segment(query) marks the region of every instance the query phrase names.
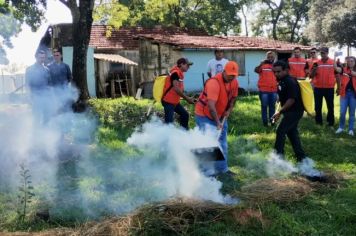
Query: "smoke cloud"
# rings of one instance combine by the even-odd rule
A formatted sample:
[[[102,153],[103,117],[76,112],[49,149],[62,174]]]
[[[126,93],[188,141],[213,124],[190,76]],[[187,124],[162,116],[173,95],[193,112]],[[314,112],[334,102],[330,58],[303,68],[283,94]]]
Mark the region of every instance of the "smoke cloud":
[[[21,178],[19,172],[19,164],[24,164],[29,171],[36,196],[38,207],[49,211],[50,216],[61,220],[97,218],[109,215],[127,213],[144,204],[179,197],[185,197],[231,204],[237,203],[237,199],[222,195],[219,191],[223,184],[216,179],[202,175],[201,164],[191,152],[194,148],[214,146],[219,145],[213,135],[205,135],[197,129],[188,131],[169,125],[165,125],[156,118],[136,130],[127,141],[122,143],[120,148],[116,150],[110,150],[97,143],[96,133],[98,128],[98,122],[90,112],[78,114],[72,112],[68,104],[77,99],[78,94],[76,89],[59,87],[42,91],[38,94],[28,95],[25,102],[16,104],[5,102],[1,103],[0,118],[0,157],[2,161],[0,168],[0,192],[17,194]]]

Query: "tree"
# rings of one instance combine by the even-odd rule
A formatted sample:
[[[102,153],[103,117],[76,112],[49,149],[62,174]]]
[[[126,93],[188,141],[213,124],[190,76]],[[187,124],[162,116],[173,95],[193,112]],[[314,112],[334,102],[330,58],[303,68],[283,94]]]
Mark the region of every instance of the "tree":
[[[352,10],[339,15],[339,16],[334,18],[330,23],[329,31],[328,34],[331,40],[343,46],[345,45],[349,47],[356,47],[356,27],[355,29],[356,23],[356,8],[352,9]]]
[[[151,27],[155,25],[183,27],[190,28],[200,28],[211,34],[226,34],[240,31],[240,20],[237,13],[241,6],[238,1],[226,0],[143,0],[121,1],[112,0],[108,1],[102,0],[100,6],[95,9],[94,14],[94,18],[101,23],[114,24],[127,26],[138,25],[145,27]],[[118,8],[123,11],[117,11]],[[112,21],[113,18],[117,20]]]
[[[0,59],[0,64],[8,64],[8,61],[6,57],[6,53],[3,47],[12,47],[11,40],[12,37],[17,35],[21,30],[21,25],[24,23],[31,27],[32,31],[36,31],[39,27],[44,18],[44,11],[47,7],[46,0],[29,0],[25,1],[21,0],[0,0]]]
[[[353,0],[315,0],[312,5],[308,13],[309,17],[309,25],[306,30],[307,36],[312,40],[316,42],[324,44],[331,43],[337,43],[341,45],[356,46],[356,30],[355,26],[356,16],[356,2]]]
[[[308,19],[307,14],[311,0],[260,0],[256,3],[261,5],[257,13],[257,17],[252,25],[252,29],[255,35],[262,35],[266,33],[270,37],[277,40],[283,40],[291,42],[300,42],[303,37],[303,30]]]
[[[80,93],[76,108],[79,110],[81,110],[89,97],[87,82],[87,75],[86,77],[87,69],[86,65],[87,59],[87,51],[89,43],[92,24],[93,22],[93,16],[94,0],[58,0],[70,9],[72,15],[73,49],[73,62],[72,66],[73,70],[73,79],[75,84],[78,88]]]

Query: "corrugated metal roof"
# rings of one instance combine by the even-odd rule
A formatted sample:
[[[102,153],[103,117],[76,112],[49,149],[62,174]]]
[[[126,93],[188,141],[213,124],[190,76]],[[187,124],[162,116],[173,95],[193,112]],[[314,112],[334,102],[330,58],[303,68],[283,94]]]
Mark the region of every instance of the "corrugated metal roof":
[[[120,63],[128,65],[133,65],[137,66],[138,65],[137,63],[130,60],[124,57],[117,54],[94,54],[94,58],[96,59],[108,61],[119,63]]]

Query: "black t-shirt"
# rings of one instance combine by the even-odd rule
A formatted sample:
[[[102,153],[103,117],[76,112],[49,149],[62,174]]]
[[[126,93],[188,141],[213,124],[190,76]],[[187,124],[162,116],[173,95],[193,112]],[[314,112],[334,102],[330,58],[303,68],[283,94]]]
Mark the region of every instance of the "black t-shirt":
[[[304,109],[302,101],[301,96],[300,88],[297,81],[291,77],[287,76],[280,81],[278,83],[278,94],[282,107],[286,102],[290,98],[295,100],[295,103],[288,109],[283,112],[302,112]]]

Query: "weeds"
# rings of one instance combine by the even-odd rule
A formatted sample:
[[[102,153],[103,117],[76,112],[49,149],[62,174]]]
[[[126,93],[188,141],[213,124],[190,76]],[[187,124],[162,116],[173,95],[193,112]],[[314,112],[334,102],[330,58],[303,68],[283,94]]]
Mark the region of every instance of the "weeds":
[[[29,169],[26,168],[24,163],[21,163],[20,166],[20,171],[19,171],[21,179],[20,180],[20,185],[18,189],[19,192],[18,197],[18,208],[17,212],[18,214],[18,221],[22,223],[24,222],[28,213],[28,208],[32,201],[32,199],[35,195],[33,191],[34,189],[32,185],[31,177]]]

